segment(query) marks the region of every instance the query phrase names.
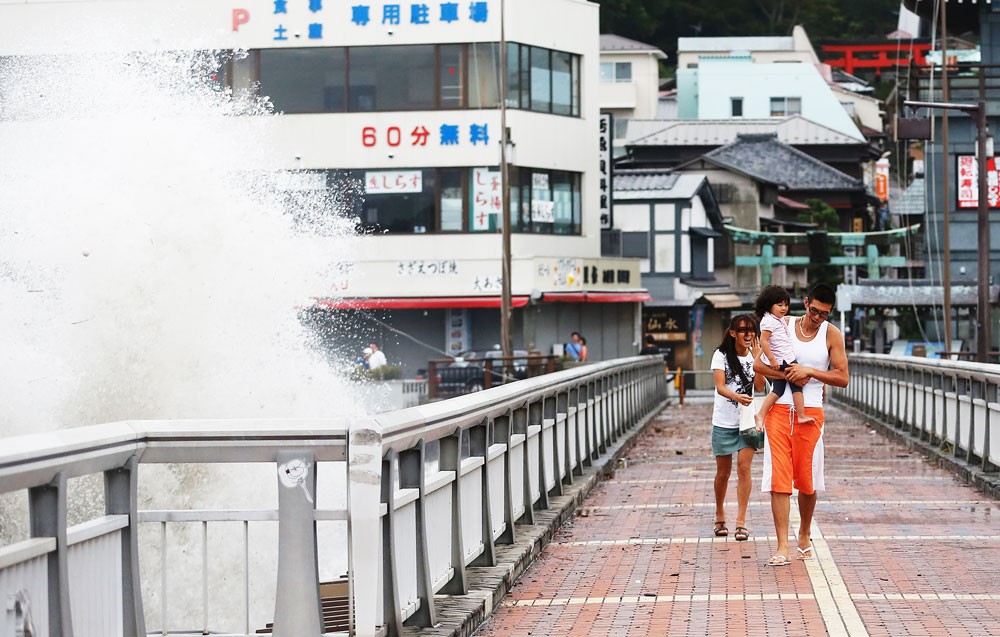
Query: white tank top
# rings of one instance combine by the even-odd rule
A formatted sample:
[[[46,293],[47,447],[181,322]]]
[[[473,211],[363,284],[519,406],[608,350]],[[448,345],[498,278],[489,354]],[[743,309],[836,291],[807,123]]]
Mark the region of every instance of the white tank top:
[[[802,317],[790,317],[790,330],[792,334],[792,343],[797,363],[823,371],[830,369],[830,358],[827,346],[827,334],[829,322],[825,321],[820,325],[816,337],[807,342],[800,340],[800,334],[798,328],[798,322]],[[823,383],[811,377],[803,388],[804,405],[808,407],[823,407]],[[786,387],[785,393],[778,400],[778,404],[792,404],[791,389]]]

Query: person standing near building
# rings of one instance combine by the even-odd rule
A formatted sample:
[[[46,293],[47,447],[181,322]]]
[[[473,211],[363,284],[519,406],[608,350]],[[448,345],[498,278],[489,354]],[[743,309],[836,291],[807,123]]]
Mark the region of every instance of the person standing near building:
[[[387,365],[387,360],[385,355],[375,343],[371,343],[369,347],[371,350],[371,354],[369,355],[367,360],[369,369],[375,369]]]
[[[575,331],[570,334],[570,342],[565,345],[564,350],[564,354],[574,361],[582,361],[581,356],[583,349],[582,337],[579,332]]]
[[[766,563],[770,566],[783,566],[790,563],[789,538],[790,498],[793,489],[798,490],[798,505],[800,517],[796,550],[798,559],[812,559],[811,524],[817,500],[817,491],[825,489],[824,478],[822,433],[825,425],[823,405],[825,385],[847,387],[849,380],[848,362],[841,331],[826,321],[836,302],[835,292],[830,286],[821,283],[813,286],[805,300],[806,311],[803,316],[790,318],[793,348],[797,362],[782,372],[774,370],[762,361],[759,354],[755,357],[754,370],[759,374],[774,379],[783,379],[802,386],[806,414],[814,419],[811,423],[792,426],[789,418],[792,400],[789,387],[765,417],[765,451],[762,490],[770,493],[772,513],[777,537],[777,551]]]
[[[763,390],[763,376],[754,377],[754,358],[759,355],[755,318],[750,314],[740,314],[733,317],[718,348],[714,353],[711,364],[715,385],[715,392],[712,422],[712,451],[718,465],[714,481],[715,509],[713,533],[718,537],[728,536],[724,506],[731,471],[733,454],[737,454],[737,503],[738,507],[734,537],[738,541],[746,541],[751,536],[745,522],[752,486],[751,465],[756,449],[740,433],[740,406],[752,406],[754,390]]]

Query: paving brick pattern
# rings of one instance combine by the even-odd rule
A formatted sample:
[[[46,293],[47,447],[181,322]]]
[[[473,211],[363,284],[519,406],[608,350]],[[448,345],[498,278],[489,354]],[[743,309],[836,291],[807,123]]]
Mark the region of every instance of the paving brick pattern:
[[[841,582],[846,592],[835,606],[827,589],[815,585],[817,571],[801,562],[775,569],[763,565],[776,547],[767,494],[760,493],[761,456],[753,464],[754,488],[748,518],[752,541],[735,543],[735,466],[730,482],[727,510],[730,538],[712,538],[714,461],[709,446],[710,404],[664,408],[613,475],[596,487],[516,584],[502,604],[477,633],[481,637],[533,635],[645,636],[772,635],[1000,636],[1000,506],[868,427],[862,417],[828,406],[826,492],[821,493],[815,520],[833,560],[817,557],[827,576]],[[830,623],[848,609],[861,622]]]

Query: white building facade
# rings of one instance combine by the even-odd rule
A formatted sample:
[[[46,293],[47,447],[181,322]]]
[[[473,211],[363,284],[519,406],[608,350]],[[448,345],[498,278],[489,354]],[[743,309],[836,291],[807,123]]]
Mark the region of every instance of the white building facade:
[[[548,353],[573,331],[584,332],[595,360],[635,353],[641,302],[648,296],[641,288],[638,259],[601,259],[601,195],[610,196],[600,143],[598,4],[579,0],[379,1],[289,0],[87,0],[59,3],[29,1],[0,4],[0,55],[42,54],[28,34],[51,23],[69,24],[79,16],[142,28],[123,28],[124,47],[247,52],[228,57],[220,80],[227,88],[267,96],[280,113],[268,139],[292,173],[288,189],[340,189],[349,184],[360,194],[350,200],[344,213],[357,219],[360,232],[357,258],[339,265],[328,290],[317,290],[317,320],[334,322],[346,312],[363,326],[351,348],[382,340],[390,361],[402,364],[407,375],[443,353],[491,349],[499,342],[501,278],[501,87],[506,86],[506,122],[509,139],[514,347]],[[501,40],[505,40],[506,69],[502,66]],[[364,323],[373,311],[379,320]]]

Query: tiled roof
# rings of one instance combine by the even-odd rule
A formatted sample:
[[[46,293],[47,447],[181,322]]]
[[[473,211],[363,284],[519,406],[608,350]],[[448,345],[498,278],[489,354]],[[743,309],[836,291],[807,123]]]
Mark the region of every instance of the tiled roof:
[[[916,177],[896,200],[890,200],[890,213],[898,215],[922,215],[926,212],[925,199],[925,182],[923,177]]]
[[[774,134],[768,135],[740,135],[736,141],[705,154],[701,159],[736,172],[745,174],[753,178],[782,185],[790,190],[864,190],[863,183],[792,147],[779,141]]]
[[[680,174],[668,170],[650,169],[627,169],[623,170],[616,170],[614,176],[614,191],[648,191],[653,190],[668,191],[673,188],[679,178]]]
[[[626,145],[645,146],[701,146],[726,144],[735,140],[739,134],[757,134],[776,133],[779,141],[787,144],[798,145],[814,144],[818,145],[865,144],[864,139],[849,136],[798,115],[784,118],[752,119],[690,120],[631,120],[628,124]]]
[[[666,56],[660,49],[655,46],[613,34],[600,34],[600,52],[647,52],[657,54],[656,57],[665,58]]]

